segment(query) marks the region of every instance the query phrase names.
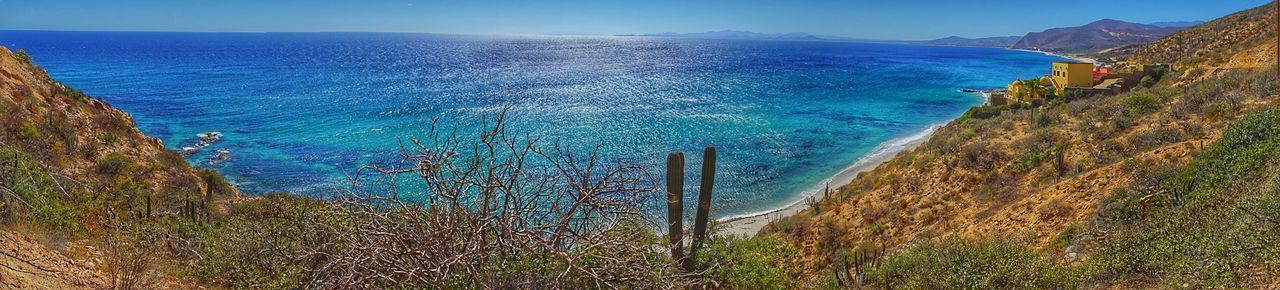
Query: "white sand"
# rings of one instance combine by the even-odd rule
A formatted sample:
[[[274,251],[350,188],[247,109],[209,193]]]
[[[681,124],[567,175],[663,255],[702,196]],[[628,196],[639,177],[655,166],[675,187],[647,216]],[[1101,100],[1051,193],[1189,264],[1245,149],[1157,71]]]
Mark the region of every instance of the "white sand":
[[[873,170],[881,164],[893,158],[900,152],[913,149],[929,139],[935,130],[943,125],[936,125],[907,137],[891,140],[881,144],[876,150],[860,159],[852,165],[827,180],[800,194],[800,198],[784,207],[753,214],[729,217],[721,219],[715,235],[729,235],[743,237],[753,237],[766,225],[771,221],[780,219],[806,210],[810,207],[805,201],[809,198],[822,193],[828,184],[831,185],[832,190],[851,182],[861,173]]]

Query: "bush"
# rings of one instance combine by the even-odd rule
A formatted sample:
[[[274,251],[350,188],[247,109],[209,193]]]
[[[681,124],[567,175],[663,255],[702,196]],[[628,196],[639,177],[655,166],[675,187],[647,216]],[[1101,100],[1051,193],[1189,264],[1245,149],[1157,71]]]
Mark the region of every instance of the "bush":
[[[132,169],[134,163],[128,158],[119,153],[112,153],[100,158],[97,162],[97,169],[98,173],[115,176],[127,172]]]
[[[761,237],[750,239],[742,239],[731,237],[718,237],[710,240],[702,262],[708,269],[703,282],[714,288],[735,289],[794,289],[795,285],[793,276],[798,276],[800,269],[790,264],[796,257],[797,251],[784,241],[774,237]]]
[[[1058,264],[1049,256],[1038,253],[1030,248],[1030,242],[1003,238],[975,240],[949,238],[938,241],[933,241],[898,252],[890,256],[878,266],[869,271],[867,278],[875,285],[893,289],[1070,289],[1079,287],[1086,277],[1083,271]]]
[[[0,183],[7,192],[0,192],[0,200],[5,200],[7,205],[4,209],[8,212],[0,212],[0,217],[24,218],[36,224],[51,229],[64,230],[73,234],[81,233],[84,229],[77,223],[78,217],[76,211],[61,200],[55,181],[46,169],[33,161],[23,154],[13,150],[0,148]]]
[[[1000,115],[1003,108],[999,107],[987,106],[985,105],[972,108],[966,112],[962,119],[988,119]]]
[[[20,49],[13,53],[20,63],[27,65],[33,65],[32,58],[28,52],[22,49]]]
[[[210,193],[213,194],[229,195],[235,192],[235,187],[225,180],[224,177],[217,172],[209,169],[200,169],[197,173],[208,187]]]
[[[1133,93],[1121,101],[1125,107],[1125,112],[1131,117],[1138,117],[1154,111],[1160,107],[1155,97],[1145,93]]]
[[[1251,266],[1277,262],[1280,246],[1274,243],[1280,236],[1280,193],[1280,176],[1274,175],[1280,156],[1280,110],[1273,110],[1247,116],[1231,125],[1223,136],[1189,164],[1179,169],[1152,172],[1150,178],[1140,178],[1134,186],[1142,190],[1144,194],[1114,194],[1098,214],[1114,227],[1120,229],[1115,236],[1106,240],[1091,261],[1100,270],[1101,278],[1117,281],[1159,278],[1172,285],[1188,284],[1194,288],[1211,288],[1222,285],[1238,285],[1249,278]]]

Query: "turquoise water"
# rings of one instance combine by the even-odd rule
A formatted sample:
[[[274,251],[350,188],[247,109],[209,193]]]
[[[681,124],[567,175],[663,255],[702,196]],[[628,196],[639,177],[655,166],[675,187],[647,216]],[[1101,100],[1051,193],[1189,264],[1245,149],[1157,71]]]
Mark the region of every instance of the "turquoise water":
[[[0,31],[0,43],[12,49],[26,49],[57,79],[132,113],[143,132],[162,139],[172,150],[195,144],[200,131],[224,132],[224,139],[188,159],[195,164],[219,170],[247,191],[313,194],[347,186],[346,177],[360,165],[385,163],[397,157],[397,137],[422,136],[435,117],[455,127],[472,128],[504,106],[511,106],[512,130],[584,147],[603,142],[605,158],[639,162],[659,169],[668,151],[688,151],[691,190],[695,185],[701,147],[715,144],[721,154],[714,215],[721,217],[751,213],[784,205],[890,140],[899,139],[955,117],[982,101],[980,96],[958,92],[963,88],[994,88],[1016,78],[1046,74],[1054,56],[995,49],[825,42],[698,40],[631,37],[475,37],[416,34],[278,33],[132,33]],[[219,149],[231,150],[232,160],[216,165],[206,164],[208,155]]]

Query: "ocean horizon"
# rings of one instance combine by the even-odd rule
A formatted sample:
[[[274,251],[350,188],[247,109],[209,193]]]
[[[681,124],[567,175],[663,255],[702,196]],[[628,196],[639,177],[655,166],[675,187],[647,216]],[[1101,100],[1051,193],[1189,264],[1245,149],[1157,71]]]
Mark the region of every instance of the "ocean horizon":
[[[284,192],[309,196],[347,187],[347,176],[361,165],[392,163],[399,155],[398,139],[425,135],[433,119],[464,132],[475,131],[496,112],[509,107],[510,131],[539,136],[586,150],[600,143],[604,159],[632,161],[660,171],[668,151],[686,152],[689,192],[696,192],[701,148],[714,144],[720,153],[713,215],[719,218],[763,212],[795,202],[826,180],[864,158],[958,116],[982,102],[982,96],[959,90],[997,88],[1015,79],[1047,74],[1050,62],[1063,58],[1038,53],[1000,49],[819,41],[669,39],[648,37],[474,36],[393,33],[188,33],[0,31],[0,45],[28,51],[54,78],[129,112],[145,134],[162,139],[172,151],[195,145],[201,132],[221,132],[225,137],[187,159],[194,165],[217,170],[249,193]],[[230,151],[231,160],[209,163],[217,149]]]

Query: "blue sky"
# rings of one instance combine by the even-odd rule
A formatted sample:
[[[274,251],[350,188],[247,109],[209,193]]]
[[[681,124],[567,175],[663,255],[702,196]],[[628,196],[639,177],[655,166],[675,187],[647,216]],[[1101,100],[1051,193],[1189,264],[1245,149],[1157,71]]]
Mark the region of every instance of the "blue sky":
[[[185,31],[274,31],[322,31],[421,32],[460,34],[571,34],[601,35],[667,32],[697,32],[730,29],[773,33],[794,32],[876,39],[927,39],[956,35],[970,37],[1017,35],[1054,27],[1075,26],[1105,18],[1144,23],[1163,21],[1210,20],[1237,11],[1262,5],[1271,0],[1075,0],[1067,1],[1003,0],[791,0],[695,0],[595,1],[561,0],[505,1],[473,0],[430,1],[424,0],[117,0],[0,0],[0,30]],[[1069,13],[1059,13],[1060,3],[1075,3]]]

